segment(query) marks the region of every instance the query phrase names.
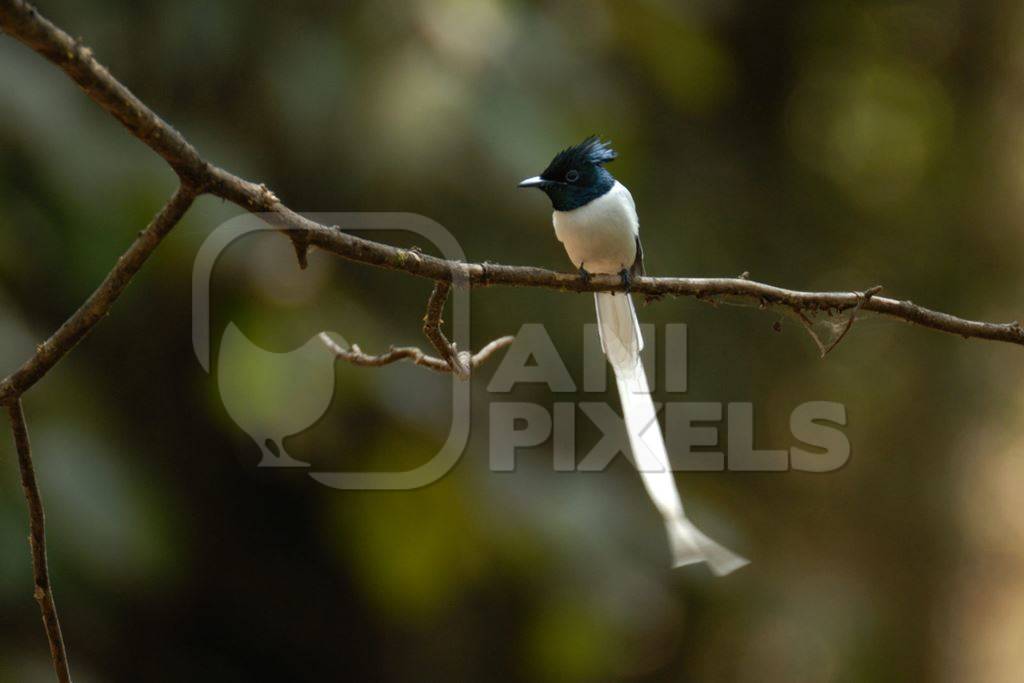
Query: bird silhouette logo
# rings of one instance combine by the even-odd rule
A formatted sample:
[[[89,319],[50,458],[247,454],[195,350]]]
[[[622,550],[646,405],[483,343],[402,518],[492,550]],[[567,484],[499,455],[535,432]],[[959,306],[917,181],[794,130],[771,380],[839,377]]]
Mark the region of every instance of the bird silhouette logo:
[[[211,231],[196,252],[192,275],[192,345],[202,370],[216,375],[219,392],[228,415],[255,443],[261,452],[260,467],[311,467],[287,452],[283,441],[312,427],[325,415],[334,397],[336,350],[352,348],[341,335],[333,332],[318,333],[297,349],[282,353],[270,352],[252,341],[236,324],[229,322],[221,336],[216,358],[216,370],[212,370],[211,286],[214,269],[220,255],[237,239],[255,233],[281,230],[281,226],[273,215],[244,214],[228,219]],[[324,485],[343,490],[407,490],[429,485],[447,474],[461,458],[469,439],[470,409],[470,383],[453,381],[451,385],[452,413],[447,436],[438,451],[427,461],[412,469],[369,471],[309,471],[309,476]],[[451,232],[427,216],[403,212],[335,212],[302,214],[304,218],[325,225],[345,225],[347,229],[370,231],[405,231],[419,236],[450,261],[466,261],[465,253]],[[454,341],[466,348],[469,336],[469,289],[456,288],[451,297],[451,325]],[[335,343],[329,345],[323,337]]]
[[[316,334],[299,348],[278,354],[255,345],[233,322],[228,324],[222,336],[218,356],[217,382],[223,404],[232,420],[254,440],[262,454],[259,467],[307,467],[308,464],[289,455],[283,446],[284,439],[302,432],[314,425],[327,412],[335,392],[334,354]]]

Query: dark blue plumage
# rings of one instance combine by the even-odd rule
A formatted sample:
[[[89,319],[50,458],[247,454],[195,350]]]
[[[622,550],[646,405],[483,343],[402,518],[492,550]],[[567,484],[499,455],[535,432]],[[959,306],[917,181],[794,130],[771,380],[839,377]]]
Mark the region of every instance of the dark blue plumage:
[[[544,191],[550,199],[555,210],[562,211],[570,211],[584,205],[605,194],[614,187],[615,179],[602,165],[612,161],[618,156],[608,143],[601,141],[598,136],[592,135],[580,143],[558,153],[541,175],[522,182],[519,187],[536,187]]]

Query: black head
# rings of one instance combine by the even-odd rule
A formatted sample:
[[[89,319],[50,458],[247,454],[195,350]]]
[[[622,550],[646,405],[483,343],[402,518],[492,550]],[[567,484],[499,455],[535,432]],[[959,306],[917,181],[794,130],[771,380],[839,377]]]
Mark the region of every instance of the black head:
[[[601,141],[595,134],[580,143],[557,154],[542,174],[522,181],[518,187],[536,187],[544,191],[549,197],[555,210],[568,211],[584,205],[608,192],[614,185],[615,179],[602,165],[615,159],[617,155],[607,143]]]

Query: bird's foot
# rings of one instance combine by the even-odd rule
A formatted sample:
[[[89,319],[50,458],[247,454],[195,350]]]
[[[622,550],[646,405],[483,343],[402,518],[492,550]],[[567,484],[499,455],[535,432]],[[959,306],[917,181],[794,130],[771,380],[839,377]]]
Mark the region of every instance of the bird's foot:
[[[627,294],[631,292],[632,286],[632,276],[629,269],[623,268],[619,274],[623,284],[624,290]]]
[[[593,275],[585,269],[582,262],[578,270],[580,279],[582,280],[584,284],[589,284]]]

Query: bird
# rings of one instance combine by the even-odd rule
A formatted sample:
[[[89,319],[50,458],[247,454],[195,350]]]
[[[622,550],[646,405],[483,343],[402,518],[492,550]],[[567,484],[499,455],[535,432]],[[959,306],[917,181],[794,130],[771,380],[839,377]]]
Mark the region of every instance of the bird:
[[[518,187],[542,189],[552,203],[554,232],[584,282],[589,281],[592,274],[617,274],[622,280],[624,292],[595,292],[595,301],[601,346],[613,370],[633,459],[644,485],[666,526],[674,568],[703,562],[719,577],[748,564],[747,560],[709,538],[686,516],[671,468],[640,354],[644,344],[630,290],[633,277],[644,274],[644,256],[639,234],[639,218],[631,192],[604,167],[618,156],[609,143],[592,134],[580,143],[560,151],[540,175],[524,179]]]

